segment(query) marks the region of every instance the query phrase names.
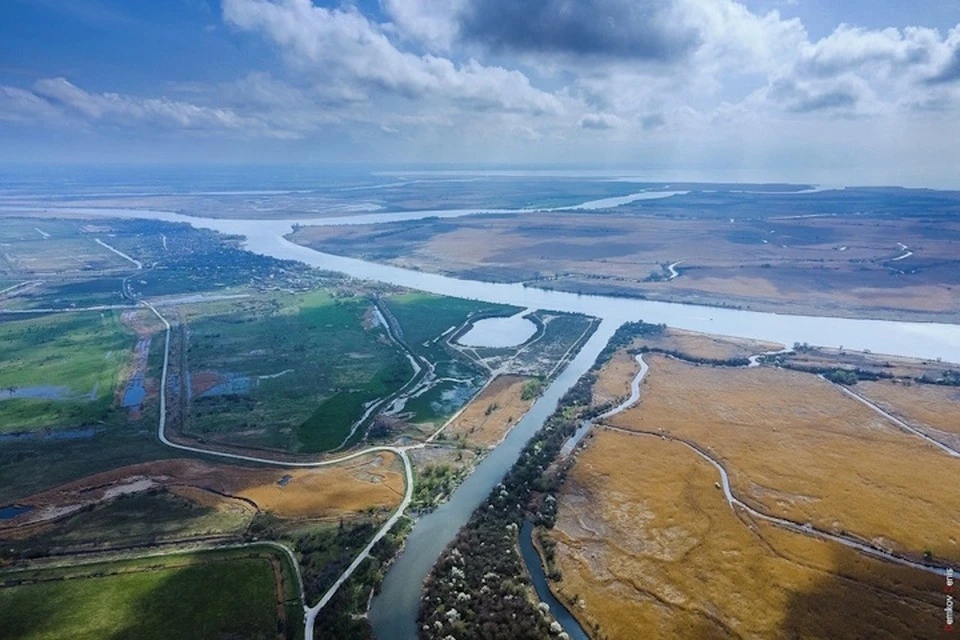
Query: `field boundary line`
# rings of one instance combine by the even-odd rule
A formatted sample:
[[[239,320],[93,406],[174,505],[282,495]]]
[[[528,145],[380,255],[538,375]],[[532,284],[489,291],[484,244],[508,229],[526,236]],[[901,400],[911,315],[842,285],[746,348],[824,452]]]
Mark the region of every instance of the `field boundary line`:
[[[847,395],[863,404],[896,425],[901,429],[924,440],[928,443],[942,450],[953,457],[960,457],[960,452],[944,443],[911,426],[904,421],[886,411],[869,399],[843,385],[838,384],[831,381],[821,374],[818,377],[838,388]]]
[[[98,238],[95,238],[95,242],[115,254],[125,259],[135,265],[138,270],[143,270],[143,263],[135,259]]]
[[[717,469],[721,477],[721,485],[726,501],[735,512],[738,507],[753,516],[792,531],[832,541],[875,558],[941,576],[946,575],[946,568],[935,565],[926,565],[897,554],[879,549],[853,538],[831,532],[815,527],[811,524],[802,524],[788,519],[770,515],[758,510],[742,501],[733,493],[725,467],[697,443],[665,433],[643,430],[631,430],[601,423],[601,427],[610,431],[634,436],[653,437],[680,443],[689,448]]]

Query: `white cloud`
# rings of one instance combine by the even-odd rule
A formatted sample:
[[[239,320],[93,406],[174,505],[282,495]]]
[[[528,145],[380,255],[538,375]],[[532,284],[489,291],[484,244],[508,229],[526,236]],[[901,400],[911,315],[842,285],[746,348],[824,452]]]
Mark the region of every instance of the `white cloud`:
[[[0,85],[0,119],[41,122],[51,124],[85,126],[99,124],[115,127],[144,127],[158,129],[191,130],[202,133],[237,132],[243,135],[281,137],[290,137],[286,132],[272,129],[256,118],[242,115],[231,109],[206,106],[164,98],[144,98],[108,92],[102,93],[90,93],[61,77],[37,80],[31,91]]]
[[[830,76],[851,71],[886,75],[912,69],[929,69],[934,62],[942,58],[946,46],[935,29],[909,27],[902,30],[894,28],[871,30],[841,24],[835,31],[825,38],[804,47],[798,63],[803,70],[812,75]]]
[[[960,25],[946,33],[921,26],[875,29],[841,25],[823,38],[812,40],[800,19],[786,19],[778,11],[753,12],[740,0],[713,0],[379,0],[382,14],[366,15],[354,0],[322,8],[309,0],[222,0],[223,38],[227,30],[255,34],[276,50],[283,65],[257,60],[235,80],[208,84],[185,79],[149,96],[89,91],[60,78],[40,80],[31,87],[0,87],[0,121],[20,125],[49,123],[85,129],[186,131],[239,139],[270,137],[328,140],[374,150],[384,140],[402,156],[406,148],[434,160],[438,149],[462,159],[465,154],[511,161],[515,152],[551,161],[576,149],[577,157],[649,157],[636,150],[652,143],[682,159],[723,150],[726,158],[748,145],[759,158],[770,144],[802,149],[827,148],[833,140],[815,133],[821,129],[842,132],[847,145],[868,144],[894,130],[937,141],[935,133],[955,122],[960,105]]]
[[[465,0],[381,0],[382,6],[391,19],[398,33],[435,51],[448,51],[452,46],[459,30],[456,20],[456,16],[465,4]]]
[[[603,130],[619,128],[622,124],[621,119],[614,115],[603,113],[591,113],[585,115],[581,118],[579,124],[582,129]]]
[[[329,9],[315,6],[308,0],[223,0],[224,17],[228,22],[241,29],[261,32],[277,45],[294,68],[312,77],[317,84],[324,84],[333,80],[364,89],[371,98],[381,92],[415,101],[425,99],[459,102],[480,109],[497,109],[537,114],[562,112],[562,106],[557,98],[532,86],[528,78],[520,71],[485,65],[471,59],[459,65],[449,58],[430,54],[418,55],[400,50],[388,37],[383,28],[373,23],[354,7]]]
[[[20,88],[0,85],[0,121],[24,124],[46,124],[62,122],[64,118],[63,114],[43,98],[29,91]]]

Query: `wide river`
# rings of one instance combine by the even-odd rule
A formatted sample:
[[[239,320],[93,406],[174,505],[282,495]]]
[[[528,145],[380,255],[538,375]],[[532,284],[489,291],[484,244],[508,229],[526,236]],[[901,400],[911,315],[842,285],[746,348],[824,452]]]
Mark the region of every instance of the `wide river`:
[[[376,223],[436,216],[451,217],[472,213],[463,211],[364,214],[348,218],[269,221],[204,219],[163,212],[130,210],[0,207],[0,211],[41,213],[45,215],[75,214],[149,218],[190,224],[246,237],[248,250],[275,258],[299,260],[315,267],[428,292],[537,309],[582,313],[603,318],[601,325],[570,365],[560,374],[500,446],[489,454],[444,505],[417,522],[400,556],[388,572],[379,595],[373,602],[370,618],[378,639],[416,639],[416,620],[422,581],[447,544],[514,462],[523,445],[543,423],[562,396],[591,365],[617,327],[625,321],[640,320],[695,331],[776,342],[789,346],[796,342],[906,356],[960,363],[960,329],[959,325],[784,315],[541,290],[520,285],[473,281],[425,273],[322,253],[290,242],[284,238],[294,223],[309,225]]]

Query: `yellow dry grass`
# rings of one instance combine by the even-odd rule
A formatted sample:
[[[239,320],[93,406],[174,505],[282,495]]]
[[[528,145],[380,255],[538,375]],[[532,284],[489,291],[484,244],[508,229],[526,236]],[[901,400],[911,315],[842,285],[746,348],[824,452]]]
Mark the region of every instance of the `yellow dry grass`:
[[[198,507],[203,507],[212,509],[244,512],[254,516],[257,510],[243,499],[228,497],[196,486],[184,485],[177,485],[168,488],[170,492],[188,500]]]
[[[571,602],[574,613],[594,638],[689,640],[724,638],[873,638],[878,640],[939,637],[943,623],[942,579],[925,573],[882,563],[839,545],[788,531],[735,514],[714,485],[718,471],[684,445],[654,437],[598,430],[574,467],[559,498],[558,522],[550,536],[557,542],[556,555],[563,578],[555,587],[563,601]]]
[[[393,508],[399,504],[404,492],[403,471],[399,460],[393,453],[379,453],[346,463],[329,467],[257,473],[261,483],[243,487],[236,492],[239,496],[252,500],[262,509],[286,518],[317,517],[332,517],[350,514],[370,508]]]
[[[857,351],[832,349],[818,347],[806,352],[798,352],[788,357],[790,363],[799,366],[815,368],[843,367],[865,369],[896,377],[918,378],[925,375],[934,378],[939,377],[945,369],[952,368],[949,364],[877,354],[868,353]]]
[[[824,219],[764,220],[699,220],[609,212],[599,222],[596,215],[570,213],[537,223],[522,215],[479,220],[468,217],[445,222],[441,229],[396,229],[398,237],[384,238],[383,229],[375,226],[303,227],[293,236],[294,241],[314,248],[381,260],[400,266],[445,274],[484,273],[499,280],[541,282],[572,291],[596,292],[609,291],[678,302],[727,305],[778,312],[900,318],[906,313],[927,320],[932,312],[954,320],[960,311],[960,299],[953,292],[955,275],[947,265],[925,269],[906,278],[890,278],[890,260],[901,252],[891,237],[909,245],[923,261],[954,260],[956,251],[952,242],[959,224],[940,220],[935,226],[944,233],[932,238],[929,221]],[[668,275],[664,265],[679,261],[680,277],[667,281],[647,282],[648,274]],[[821,242],[808,243],[811,233],[822,236]],[[540,241],[531,234],[532,228],[540,229]],[[899,266],[908,268],[913,260],[907,260]],[[396,255],[384,260],[383,253]]]
[[[698,333],[676,329],[669,329],[659,336],[638,338],[634,343],[634,347],[644,345],[654,348],[680,352],[691,357],[718,360],[725,360],[743,358],[771,351],[783,349],[784,345],[756,340],[744,339]]]
[[[468,447],[488,448],[496,445],[529,409],[534,401],[522,399],[522,390],[526,377],[511,375],[501,375],[494,379],[481,394],[472,400],[463,411],[446,429],[447,436],[463,438]]]
[[[639,364],[633,356],[624,351],[618,351],[602,368],[597,374],[597,378],[592,389],[592,400],[595,405],[601,405],[606,403],[615,402],[629,395],[631,382],[639,370]]]
[[[695,442],[711,451],[727,468],[735,490],[744,500],[769,513],[835,531],[846,530],[883,547],[920,556],[926,549],[943,558],[960,559],[960,463],[914,435],[904,433],[880,415],[814,375],[770,368],[736,369],[692,365],[659,356],[647,356],[650,369],[637,406],[610,419],[611,423],[624,428],[665,432]]]
[[[230,509],[250,508],[248,501],[254,502],[259,509],[287,518],[333,518],[360,512],[370,508],[393,508],[399,504],[404,491],[404,480],[401,462],[392,453],[379,453],[361,457],[344,464],[310,469],[257,469],[182,459],[151,462],[123,467],[86,477],[48,491],[21,499],[19,503],[34,506],[33,510],[19,518],[0,521],[0,532],[28,526],[32,530],[44,523],[121,496],[161,488],[176,493],[203,507]]]
[[[891,381],[859,382],[855,390],[887,411],[902,418],[911,423],[927,426],[960,437],[960,388],[947,386],[896,383]]]

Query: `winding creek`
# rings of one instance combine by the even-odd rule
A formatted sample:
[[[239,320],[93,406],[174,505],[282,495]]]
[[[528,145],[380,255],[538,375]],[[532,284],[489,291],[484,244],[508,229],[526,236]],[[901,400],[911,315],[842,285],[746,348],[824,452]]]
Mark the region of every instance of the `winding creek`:
[[[0,211],[56,216],[67,214],[142,218],[188,223],[192,226],[246,236],[246,249],[278,259],[298,260],[319,268],[432,293],[538,309],[587,314],[601,318],[598,328],[569,365],[554,380],[498,448],[490,452],[443,506],[417,521],[403,551],[388,572],[379,595],[374,599],[369,616],[378,639],[416,638],[416,622],[422,581],[447,544],[514,462],[524,444],[554,410],[563,394],[589,369],[616,329],[624,322],[642,320],[688,330],[790,344],[800,342],[904,356],[960,362],[960,325],[784,315],[544,290],[516,284],[479,282],[408,270],[315,251],[286,240],[293,225],[363,224],[497,212],[466,210],[365,214],[344,218],[267,221],[195,218],[167,212],[115,209],[0,207]]]

